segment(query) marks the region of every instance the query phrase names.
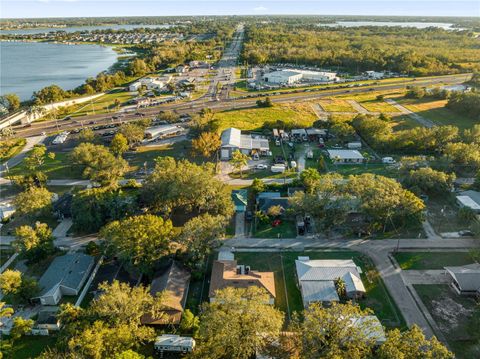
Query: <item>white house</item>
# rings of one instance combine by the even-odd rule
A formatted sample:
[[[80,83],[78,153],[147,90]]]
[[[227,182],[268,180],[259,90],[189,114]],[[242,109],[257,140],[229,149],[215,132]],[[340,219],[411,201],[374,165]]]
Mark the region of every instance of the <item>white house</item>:
[[[92,269],[94,264],[94,257],[81,253],[70,253],[55,258],[40,279],[38,283],[41,290],[40,294],[36,297],[32,298],[32,301],[44,305],[57,305],[63,295],[78,295],[81,289]]]
[[[268,73],[267,72],[264,76],[264,81],[268,83],[279,84],[286,84],[291,85],[301,80],[302,78],[302,74],[296,71],[282,70],[280,71],[275,71]]]
[[[462,208],[468,208],[475,212],[475,213],[480,214],[480,192],[475,191],[471,190],[467,190],[469,191],[464,191],[459,194],[456,198],[457,204]]]
[[[193,351],[195,347],[195,340],[190,337],[184,337],[177,335],[168,334],[164,334],[157,337],[155,341],[154,346],[155,350],[160,353],[168,352],[173,353],[188,353]]]
[[[266,154],[269,150],[269,144],[268,139],[261,136],[257,136],[244,134],[241,133],[241,130],[234,128],[228,128],[222,132],[221,137],[221,159],[226,160],[230,159],[233,152],[239,150],[243,153],[249,155],[253,152],[257,152],[261,154]]]
[[[335,280],[339,278],[344,281],[346,289],[346,294],[348,298],[356,298],[365,295],[365,288],[360,277],[361,269],[351,260],[310,260],[309,257],[299,257],[295,262],[298,284],[302,295],[302,299],[305,307],[308,307],[311,302],[321,302],[326,303],[340,300],[335,284]]]
[[[362,154],[357,150],[339,150],[329,149],[327,151],[330,158],[334,163],[343,164],[349,164],[362,163],[364,162],[364,158]]]
[[[480,263],[474,263],[469,265],[459,266],[445,267],[446,275],[451,278],[451,285],[458,294],[463,295],[480,295]]]

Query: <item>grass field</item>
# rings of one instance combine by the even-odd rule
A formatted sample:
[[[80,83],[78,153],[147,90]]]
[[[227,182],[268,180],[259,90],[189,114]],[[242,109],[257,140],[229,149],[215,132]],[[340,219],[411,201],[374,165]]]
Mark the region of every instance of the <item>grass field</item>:
[[[459,266],[474,263],[468,252],[398,252],[393,255],[400,266],[402,270],[417,270],[438,269],[442,269],[446,266]]]
[[[57,338],[54,336],[24,336],[15,342],[11,350],[4,358],[26,359],[35,358],[39,356],[42,351],[49,347],[53,348],[56,342]]]
[[[447,100],[438,100],[426,98],[422,99],[408,99],[401,97],[394,99],[408,109],[429,120],[430,120],[439,125],[453,125],[463,129],[469,128],[478,123],[478,121],[452,111],[445,107]]]
[[[328,163],[329,172],[335,172],[345,176],[352,175],[358,175],[364,173],[371,173],[387,177],[396,178],[398,175],[398,170],[394,168],[389,165],[381,164],[374,164],[352,165],[348,164],[342,165],[335,165],[331,163]],[[326,162],[330,160],[326,160]]]
[[[256,228],[253,234],[253,237],[258,238],[295,238],[297,235],[295,224],[292,220],[282,220],[281,224],[275,227],[272,226],[271,223],[258,223]]]
[[[401,115],[397,116],[392,116],[392,121],[389,123],[394,131],[406,130],[414,128],[420,126],[419,123],[410,117],[406,115]]]
[[[92,114],[96,114],[112,112],[116,111],[114,104],[117,98],[120,102],[120,106],[124,105],[128,101],[134,97],[131,93],[120,90],[113,90],[112,92],[91,101],[91,103],[86,103],[75,106],[70,114],[71,117],[83,116]]]
[[[476,305],[474,299],[457,295],[448,285],[414,285],[414,288],[424,304],[427,308],[445,337],[452,351],[456,354],[456,358],[463,359],[471,359],[480,357],[480,348],[477,343],[476,347],[471,334],[478,334],[478,328],[475,328],[471,320]]]
[[[345,100],[333,98],[329,99],[324,99],[319,101],[319,104],[325,111],[330,112],[358,112]]]
[[[290,104],[276,104],[275,106],[267,108],[254,108],[238,110],[232,110],[215,113],[214,118],[220,120],[220,130],[231,127],[235,127],[244,130],[256,130],[261,129],[266,122],[272,122],[281,120],[295,127],[310,127],[317,118],[309,103],[292,103]]]
[[[361,266],[363,270],[362,279],[367,292],[366,298],[359,301],[360,306],[372,308],[383,324],[389,327],[404,327],[405,323],[401,314],[390,296],[381,279],[378,275],[372,275],[369,280],[365,273],[374,269],[370,259],[357,252],[349,251],[307,251],[303,252],[236,252],[235,257],[239,263],[251,266],[252,269],[263,271],[273,271],[275,277],[276,297],[275,302],[276,306],[287,314],[287,318],[294,312],[303,311],[303,305],[300,292],[295,277],[295,260],[299,256],[308,256],[312,259],[353,259],[357,265]]]
[[[57,152],[54,159],[47,158],[42,166],[41,170],[47,175],[49,179],[78,179],[82,178],[82,170],[80,166],[72,165],[67,153],[61,152]],[[20,175],[24,175],[28,171],[23,161],[20,164],[10,169],[10,175],[15,176]]]
[[[13,138],[11,139],[7,139],[0,141],[0,162],[4,162],[20,153],[26,144],[26,140],[22,138]]]
[[[381,92],[375,91],[370,92],[372,93],[367,93],[355,95],[344,95],[336,97],[339,99],[349,100],[353,100],[357,102],[360,106],[364,107],[367,111],[374,112],[379,112],[388,114],[389,113],[396,113],[400,112],[393,106],[389,104],[383,100],[377,100],[377,96],[381,94],[386,95],[391,95],[392,93],[390,92],[386,94]]]

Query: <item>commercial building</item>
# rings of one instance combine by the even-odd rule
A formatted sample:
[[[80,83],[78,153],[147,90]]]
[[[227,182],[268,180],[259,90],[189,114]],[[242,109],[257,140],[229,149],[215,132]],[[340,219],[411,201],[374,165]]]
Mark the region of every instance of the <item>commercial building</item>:
[[[180,134],[183,130],[183,128],[179,126],[173,125],[159,125],[161,126],[156,126],[148,128],[145,131],[145,138],[148,140],[154,140],[158,138],[164,138],[168,136]]]
[[[327,150],[329,157],[332,161],[333,162],[339,164],[351,164],[362,163],[364,162],[364,158],[362,154],[358,151],[356,150],[329,150],[331,149]]]
[[[209,293],[210,302],[215,302],[216,291],[222,289],[229,287],[240,288],[247,288],[253,286],[263,288],[269,294],[270,298],[268,303],[273,305],[276,296],[274,276],[274,272],[261,272],[253,270],[247,265],[239,265],[236,260],[233,259],[233,254],[228,254],[224,252],[219,252],[223,254],[221,258],[229,258],[227,259],[223,259],[215,260],[213,264],[211,278]]]
[[[266,73],[263,77],[264,82],[268,83],[290,85],[297,83],[301,81],[310,82],[333,82],[337,81],[337,74],[333,72],[316,71],[289,69],[273,71],[272,72]]]
[[[308,257],[299,257],[295,262],[297,278],[303,301],[305,307],[308,307],[310,303],[315,302],[327,303],[340,300],[335,284],[335,280],[340,279],[345,283],[346,292],[346,296],[351,299],[363,296],[365,293],[365,288],[360,277],[361,269],[351,260],[312,260]]]
[[[255,153],[265,155],[269,150],[269,142],[265,137],[258,135],[242,134],[240,129],[233,128],[228,128],[221,133],[221,150],[220,152],[222,160],[229,160],[234,152],[238,150],[245,154],[249,155]]]
[[[44,305],[57,305],[63,295],[68,295],[73,296],[78,295],[81,289],[92,269],[94,264],[94,257],[81,253],[70,253],[55,258],[40,279],[38,283],[41,290],[40,294],[36,297],[32,298],[32,301]]]

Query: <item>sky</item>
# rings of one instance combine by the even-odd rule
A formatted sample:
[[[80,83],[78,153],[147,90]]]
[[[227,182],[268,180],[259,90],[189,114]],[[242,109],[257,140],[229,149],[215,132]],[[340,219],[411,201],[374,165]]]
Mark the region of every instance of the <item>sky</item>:
[[[457,1],[453,0],[381,0],[373,1],[351,0],[200,0],[193,1],[177,0],[71,0],[0,0],[0,18],[70,17],[132,16],[218,15],[261,15],[268,14],[291,15],[378,15],[419,16],[471,16],[480,17],[480,0]]]

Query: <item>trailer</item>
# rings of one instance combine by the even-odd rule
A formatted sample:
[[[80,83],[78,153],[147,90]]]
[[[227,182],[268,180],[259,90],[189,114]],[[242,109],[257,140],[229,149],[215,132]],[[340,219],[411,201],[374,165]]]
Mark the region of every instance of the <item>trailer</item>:
[[[284,164],[274,164],[276,165],[272,165],[270,169],[271,169],[271,172],[276,173],[284,173],[286,169],[286,168]]]

